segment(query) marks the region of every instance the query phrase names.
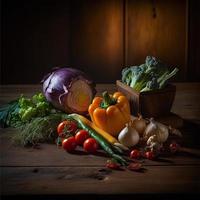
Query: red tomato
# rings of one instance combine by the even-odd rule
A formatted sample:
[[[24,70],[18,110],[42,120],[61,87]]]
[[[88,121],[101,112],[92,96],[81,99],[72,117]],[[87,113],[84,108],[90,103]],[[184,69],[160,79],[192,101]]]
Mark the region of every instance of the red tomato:
[[[75,133],[76,129],[77,131],[77,126],[76,122],[68,120],[66,120],[62,122],[58,125],[57,130],[57,132],[60,137],[64,136],[69,133]]]
[[[107,168],[114,169],[116,170],[120,169],[120,165],[114,162],[107,162],[106,165]]]
[[[131,151],[130,156],[131,158],[136,159],[140,158],[141,154],[140,154],[139,150],[135,149]]]
[[[91,138],[87,138],[89,139],[86,139],[83,145],[84,150],[88,152],[92,153],[96,152],[98,148],[98,144],[95,139]]]
[[[142,164],[137,162],[138,163],[134,162],[136,163],[130,163],[127,168],[130,170],[135,171],[140,171],[142,168]]]
[[[155,154],[151,151],[148,151],[145,153],[145,157],[150,160],[153,160],[155,158]]]
[[[74,151],[77,145],[75,141],[75,139],[72,135],[72,137],[67,138],[62,141],[62,145],[63,149],[64,149],[69,152],[70,152]]]
[[[178,151],[179,147],[180,146],[176,143],[174,142],[172,143],[171,143],[169,147],[170,147],[171,154],[172,153],[176,153]]]
[[[81,130],[77,132],[75,136],[75,140],[77,144],[82,145],[87,138],[89,138],[89,136],[88,131],[84,130]]]

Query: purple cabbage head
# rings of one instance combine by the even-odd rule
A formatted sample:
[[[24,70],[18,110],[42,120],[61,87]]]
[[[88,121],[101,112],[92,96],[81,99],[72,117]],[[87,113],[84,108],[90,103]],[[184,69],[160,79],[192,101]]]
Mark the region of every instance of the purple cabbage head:
[[[68,68],[64,67],[66,68],[56,68],[50,73],[46,75],[42,81],[43,85],[43,92],[47,100],[56,108],[66,112],[67,113],[74,113],[85,114],[88,112],[88,108],[94,97],[96,93],[95,86],[94,82],[83,72],[79,70],[72,68]]]

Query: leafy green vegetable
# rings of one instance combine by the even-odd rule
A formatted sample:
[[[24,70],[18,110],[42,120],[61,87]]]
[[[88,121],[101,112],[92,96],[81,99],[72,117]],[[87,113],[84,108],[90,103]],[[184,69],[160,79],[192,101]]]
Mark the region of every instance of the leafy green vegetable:
[[[162,89],[167,84],[169,79],[176,75],[177,71],[178,73],[178,68],[174,68],[171,72],[166,65],[159,60],[154,57],[150,56],[147,56],[144,64],[143,64],[139,66],[133,66],[127,67],[122,70],[122,82],[128,85],[134,89],[141,92],[149,91],[157,89]]]
[[[36,117],[40,117],[45,116],[49,114],[54,110],[50,103],[48,102],[42,93],[37,93],[39,94],[35,94],[31,99],[22,97],[19,100],[19,106],[20,108],[19,113],[20,117],[23,122],[29,121],[34,118]]]
[[[16,134],[13,138],[14,143],[15,143],[22,146],[33,146],[43,142],[52,142],[56,140],[57,134],[56,130],[58,125],[65,115],[66,114],[59,113],[55,113],[57,114],[51,114],[47,116],[43,117],[37,117],[33,119],[29,122],[18,128],[18,134]]]
[[[0,127],[4,127],[3,128],[11,126],[12,127],[17,127],[32,120],[33,118],[47,116],[52,113],[54,113],[58,112],[53,107],[46,99],[42,93],[37,93],[39,94],[35,94],[32,98],[26,98],[22,96],[18,99],[11,102],[5,105],[0,108]]]
[[[4,128],[10,126],[15,127],[21,124],[20,121],[19,114],[18,116],[19,111],[19,107],[18,100],[13,100],[15,101],[12,101],[5,105],[0,108],[0,127]]]
[[[54,109],[52,105],[48,102],[42,93],[38,93],[31,98],[26,98],[22,96],[18,99],[11,102],[5,105],[0,108],[0,125],[2,128],[9,127],[16,127],[17,133],[13,138],[14,142],[23,146],[31,145],[35,145],[42,142],[50,142],[54,140],[57,136],[56,130],[58,125],[66,115],[66,114]]]

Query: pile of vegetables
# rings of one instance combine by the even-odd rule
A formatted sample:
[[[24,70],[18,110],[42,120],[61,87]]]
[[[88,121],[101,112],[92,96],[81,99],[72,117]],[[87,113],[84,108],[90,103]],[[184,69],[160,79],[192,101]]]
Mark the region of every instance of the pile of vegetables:
[[[118,139],[120,143],[129,148],[134,150],[130,151],[130,157],[133,158],[139,158],[143,153],[143,156],[149,159],[153,159],[157,156],[162,153],[164,147],[171,151],[172,150],[174,151],[173,152],[178,150],[178,144],[176,147],[174,142],[168,146],[164,145],[166,144],[168,139],[169,139],[169,135],[172,135],[176,137],[181,137],[182,135],[180,131],[169,126],[169,127],[163,124],[156,121],[152,118],[148,119],[144,119],[140,114],[139,117],[136,117],[128,123],[124,129],[122,129],[118,136]],[[133,149],[134,146],[142,150],[141,151],[140,153],[138,149]]]
[[[122,154],[122,150],[116,146],[112,143],[108,142],[111,140],[112,136],[98,128],[95,128],[95,124],[94,126],[88,119],[81,115],[75,114],[70,114],[66,119],[66,120],[62,122],[58,125],[59,143],[61,140],[61,143],[63,147],[66,151],[70,152],[74,151],[77,145],[82,145],[85,151],[91,153],[95,153],[97,150],[99,146],[114,160],[124,166],[128,164],[128,163],[125,158],[121,155],[119,154]],[[112,141],[117,141],[114,137]],[[107,139],[109,136],[109,140]],[[63,125],[64,122],[64,127]]]
[[[7,127],[17,127],[19,133],[15,139],[19,144],[25,145],[34,145],[38,143],[53,140],[56,136],[55,134],[58,123],[62,120],[66,113],[72,113],[74,112],[83,114],[87,112],[89,106],[96,92],[95,85],[91,79],[83,72],[79,70],[70,68],[54,68],[51,72],[44,77],[42,81],[43,85],[43,94],[41,93],[35,94],[33,97],[29,98],[22,96],[15,100],[5,105],[0,108],[0,127],[4,128]]]
[[[175,76],[178,71],[178,68],[173,68],[175,69],[171,70],[162,62],[158,59],[152,56],[147,56],[144,64],[142,64],[138,66],[133,66],[127,67],[122,70],[122,82],[126,84],[135,90],[139,92],[143,92],[155,90],[164,88],[167,84],[169,80],[170,79],[174,76]]]
[[[44,142],[55,142],[63,147],[63,149],[70,153],[75,151],[77,146],[81,146],[86,152],[94,154],[100,149],[110,156],[111,159],[106,163],[106,166],[113,169],[120,169],[121,166],[125,166],[132,170],[138,170],[142,167],[140,163],[133,162],[133,159],[144,157],[149,159],[153,159],[160,154],[163,145],[168,139],[170,133],[180,136],[180,132],[155,121],[154,119],[143,119],[141,115],[132,119],[130,112],[130,107],[128,99],[120,92],[116,92],[112,95],[105,91],[101,97],[94,97],[96,92],[94,83],[82,72],[78,70],[70,68],[56,68],[43,79],[43,93],[36,94],[30,98],[22,96],[15,100],[0,108],[0,126],[4,128],[7,127],[14,127],[19,131],[13,138],[16,143],[25,146],[34,146]],[[156,89],[164,87],[167,80],[177,72],[176,67],[171,73],[166,67],[153,57],[146,57],[146,63],[140,66],[127,68],[123,70],[123,82],[140,91],[144,91]],[[174,152],[177,147],[175,143],[170,146]]]
[[[94,154],[100,149],[103,149],[112,159],[107,161],[106,166],[113,169],[119,169],[124,166],[131,170],[140,170],[142,166],[140,162],[136,162],[137,159],[146,158],[152,160],[156,158],[162,154],[163,150],[168,151],[174,153],[178,151],[178,144],[174,142],[169,144],[165,144],[168,139],[170,134],[181,138],[181,133],[177,130],[160,123],[154,120],[153,118],[149,119],[143,119],[142,116],[136,117],[127,124],[118,134],[117,138],[96,126],[95,124],[83,116],[78,114],[71,114],[66,116],[66,119],[58,125],[57,131],[58,135],[58,145],[62,145],[63,149],[70,153],[75,152],[78,145],[82,147],[86,152]]]
[[[175,153],[178,149],[178,145],[174,143],[167,146],[165,144],[171,134],[181,137],[181,133],[177,130],[155,121],[153,118],[145,119],[140,115],[131,119],[129,107],[127,104],[126,98],[121,92],[117,92],[112,95],[105,92],[102,94],[103,98],[99,97],[95,97],[88,109],[92,122],[83,116],[78,114],[71,114],[66,117],[71,121],[72,125],[65,121],[61,123],[58,127],[63,127],[63,123],[68,124],[63,134],[58,131],[60,139],[58,141],[62,141],[62,138],[65,138],[61,143],[64,149],[70,152],[75,149],[77,145],[81,145],[86,152],[93,153],[97,151],[98,147],[104,150],[112,159],[107,162],[106,166],[113,169],[118,169],[122,166],[126,166],[132,170],[138,170],[142,167],[140,163],[134,163],[137,165],[133,165],[133,159],[147,158],[152,160],[159,156],[162,152],[164,147],[169,151],[173,150]],[[116,125],[118,132],[112,127]],[[89,143],[91,146],[89,151],[87,147]],[[76,127],[72,135],[70,130],[74,130],[74,127]]]

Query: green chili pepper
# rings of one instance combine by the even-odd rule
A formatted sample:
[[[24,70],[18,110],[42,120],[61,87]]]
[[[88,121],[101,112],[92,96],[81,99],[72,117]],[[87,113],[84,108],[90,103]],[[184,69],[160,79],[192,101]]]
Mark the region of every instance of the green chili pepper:
[[[83,129],[88,131],[89,135],[95,139],[104,150],[105,151],[120,164],[125,166],[128,165],[128,162],[121,156],[117,154],[112,150],[112,146],[105,139],[93,129],[85,124],[79,119],[75,118],[73,118],[73,115],[69,116],[70,117],[71,117],[77,122],[79,127]]]

